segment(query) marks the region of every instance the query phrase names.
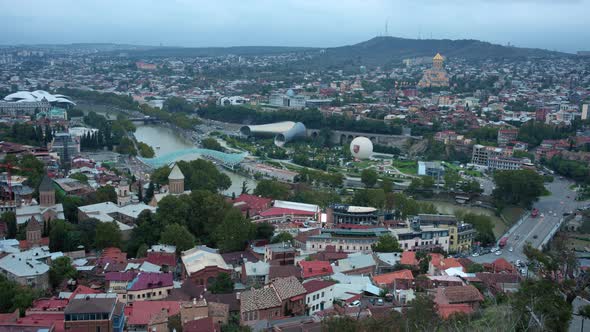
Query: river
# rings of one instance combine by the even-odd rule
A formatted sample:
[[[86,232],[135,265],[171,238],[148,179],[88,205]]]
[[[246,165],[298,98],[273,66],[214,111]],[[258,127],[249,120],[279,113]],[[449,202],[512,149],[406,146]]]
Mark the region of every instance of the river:
[[[193,143],[186,139],[173,129],[167,126],[155,125],[136,125],[135,136],[137,140],[145,143],[153,147],[156,156],[161,156],[179,150],[195,147]],[[247,181],[248,187],[252,190],[256,185],[256,181],[235,173],[222,169],[222,170],[231,180],[232,184],[228,189],[222,192],[225,195],[230,196],[234,193],[239,196],[243,181]],[[199,154],[182,156],[181,160],[191,161],[199,158]]]

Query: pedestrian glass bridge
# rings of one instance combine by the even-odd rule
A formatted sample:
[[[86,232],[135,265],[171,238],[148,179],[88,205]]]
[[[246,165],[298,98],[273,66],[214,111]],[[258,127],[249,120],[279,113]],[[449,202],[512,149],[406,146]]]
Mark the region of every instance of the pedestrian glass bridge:
[[[209,149],[196,148],[180,149],[157,157],[151,158],[144,158],[138,157],[141,161],[153,167],[159,167],[169,165],[174,162],[180,160],[188,156],[199,156],[219,162],[225,167],[232,168],[241,162],[246,157],[247,153],[233,153],[231,154]]]

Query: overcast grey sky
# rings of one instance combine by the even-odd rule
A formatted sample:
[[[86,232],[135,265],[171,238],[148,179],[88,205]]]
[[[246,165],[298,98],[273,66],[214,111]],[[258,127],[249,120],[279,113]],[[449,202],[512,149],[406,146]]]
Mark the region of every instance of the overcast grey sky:
[[[564,51],[590,50],[590,0],[329,0],[65,0],[0,0],[0,44],[103,42],[175,46],[224,46],[257,45],[310,46],[326,47],[357,43],[384,33],[386,19],[389,23],[389,35],[412,38],[424,37],[459,39],[478,39],[503,44],[510,43],[517,46],[546,48]]]

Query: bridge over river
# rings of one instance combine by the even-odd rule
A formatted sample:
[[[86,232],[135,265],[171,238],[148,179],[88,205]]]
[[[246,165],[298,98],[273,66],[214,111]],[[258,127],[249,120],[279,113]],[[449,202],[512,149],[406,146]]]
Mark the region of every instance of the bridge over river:
[[[233,169],[237,165],[247,156],[247,153],[236,153],[234,154],[226,153],[214,150],[198,148],[187,148],[178,150],[152,158],[138,158],[143,162],[153,167],[159,167],[170,164],[176,161],[181,160],[185,157],[191,155],[200,156],[207,159],[212,160],[229,169]]]

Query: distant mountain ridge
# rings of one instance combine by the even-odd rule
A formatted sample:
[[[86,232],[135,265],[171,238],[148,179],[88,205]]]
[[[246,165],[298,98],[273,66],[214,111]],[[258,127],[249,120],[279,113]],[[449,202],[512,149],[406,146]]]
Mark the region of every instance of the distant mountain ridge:
[[[377,65],[405,58],[432,56],[439,52],[446,57],[458,57],[468,59],[503,58],[530,57],[556,57],[565,56],[569,54],[540,49],[523,48],[504,46],[476,40],[422,39],[409,39],[394,37],[382,37],[373,38],[367,41],[352,45],[330,48],[325,49],[325,55],[335,61],[355,60],[367,64]]]

